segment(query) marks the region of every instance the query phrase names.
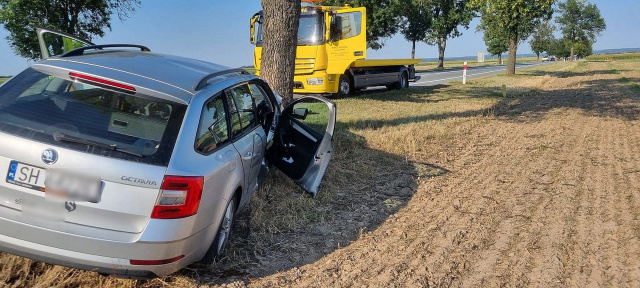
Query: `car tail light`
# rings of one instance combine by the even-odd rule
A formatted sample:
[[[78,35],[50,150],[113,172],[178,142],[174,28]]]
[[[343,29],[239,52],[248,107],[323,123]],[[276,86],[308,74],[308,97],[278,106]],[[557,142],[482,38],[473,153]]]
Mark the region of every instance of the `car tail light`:
[[[81,74],[73,72],[69,72],[69,76],[72,80],[104,88],[113,89],[126,93],[131,94],[136,94],[136,89],[132,86],[120,83],[99,78],[91,76]]]
[[[204,177],[199,177],[165,176],[160,192],[160,196],[152,212],[151,218],[158,219],[174,219],[188,217],[196,214],[199,206],[204,182]]]
[[[172,263],[177,261],[185,257],[184,255],[181,255],[176,257],[168,259],[162,260],[132,260],[134,259],[129,260],[131,265],[162,265]]]

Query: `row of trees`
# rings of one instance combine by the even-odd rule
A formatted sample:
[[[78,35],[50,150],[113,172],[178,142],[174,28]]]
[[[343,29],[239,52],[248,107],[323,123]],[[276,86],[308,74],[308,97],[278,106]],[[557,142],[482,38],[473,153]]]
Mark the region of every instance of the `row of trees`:
[[[556,19],[556,23],[559,25],[562,36],[560,39],[556,39],[554,35],[556,27],[549,22],[541,23],[537,28],[530,42],[531,48],[538,56],[544,52],[564,58],[574,59],[574,56],[583,57],[589,56],[592,52],[592,47],[596,40],[597,36],[606,28],[606,24],[604,20],[601,16],[598,7],[585,1],[575,0],[568,0],[558,5],[559,15]]]

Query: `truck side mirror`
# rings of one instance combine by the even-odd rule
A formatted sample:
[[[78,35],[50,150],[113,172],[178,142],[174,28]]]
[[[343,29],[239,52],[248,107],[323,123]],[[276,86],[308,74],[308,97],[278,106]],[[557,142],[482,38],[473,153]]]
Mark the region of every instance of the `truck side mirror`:
[[[332,42],[336,42],[340,40],[341,32],[339,26],[338,28],[339,21],[337,21],[338,14],[333,14],[331,18],[329,36],[329,41]]]
[[[255,44],[256,43],[255,30],[255,24],[259,18],[259,15],[255,15],[251,18],[250,23],[250,40],[251,44]]]

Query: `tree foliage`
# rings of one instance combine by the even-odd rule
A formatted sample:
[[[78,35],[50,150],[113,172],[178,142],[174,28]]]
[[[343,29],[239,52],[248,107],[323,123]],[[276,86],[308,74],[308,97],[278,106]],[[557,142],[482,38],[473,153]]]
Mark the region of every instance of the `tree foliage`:
[[[581,43],[581,49],[585,47],[585,43],[590,42],[586,46],[590,46],[595,42],[598,35],[606,29],[606,24],[600,13],[598,7],[594,4],[589,3],[584,0],[567,0],[558,5],[560,14],[556,21],[560,26],[564,38],[570,42],[571,46],[571,58],[572,60],[576,43]]]
[[[398,17],[398,11],[395,0],[325,0],[320,4],[331,6],[344,6],[345,4],[349,4],[355,7],[367,7],[367,40],[369,48],[376,50],[381,49],[384,45],[384,39],[394,36],[399,30],[400,17]]]
[[[553,5],[556,0],[472,0],[473,5],[481,11],[483,20],[492,23],[496,23],[496,28],[509,39],[509,59],[507,69],[507,74],[515,74],[516,58],[518,44],[525,40],[534,32],[535,28],[540,22],[550,20],[553,13]]]
[[[431,18],[433,19],[431,28],[427,35],[427,42],[431,45],[437,45],[439,50],[439,68],[443,68],[444,54],[446,47],[447,40],[453,38],[461,36],[462,34],[459,29],[461,27],[468,29],[471,21],[475,15],[475,11],[469,6],[470,0],[431,0],[430,10]]]
[[[545,52],[549,53],[549,51],[554,39],[555,39],[553,34],[555,27],[547,21],[546,22],[542,22],[538,24],[536,28],[529,43],[532,50],[537,56],[539,58],[541,53]]]
[[[432,18],[429,9],[430,0],[398,0],[398,11],[401,16],[400,31],[407,41],[412,42],[412,58],[415,58],[415,48],[416,42],[422,42],[426,40],[427,34],[431,28],[432,22]]]
[[[501,31],[498,23],[494,22],[489,22],[494,18],[483,18],[477,29],[479,31],[484,30],[483,40],[484,40],[487,47],[487,51],[492,55],[497,55],[499,58],[499,64],[501,64],[502,54],[508,51],[509,47],[509,39]]]
[[[111,16],[116,13],[121,20],[129,17],[140,4],[140,0],[0,0],[0,22],[10,34],[6,38],[16,55],[31,59],[41,58],[36,33],[36,27],[44,27],[61,31],[89,40],[97,36],[103,37],[105,28],[111,30]]]

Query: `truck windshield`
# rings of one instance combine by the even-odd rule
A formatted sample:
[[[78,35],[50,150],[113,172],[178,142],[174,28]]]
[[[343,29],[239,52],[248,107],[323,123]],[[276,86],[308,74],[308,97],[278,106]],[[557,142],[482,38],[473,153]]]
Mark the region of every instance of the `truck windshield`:
[[[323,31],[323,18],[321,14],[302,14],[300,18],[298,36],[298,46],[304,46],[319,45],[324,42]]]
[[[323,15],[318,13],[311,14],[303,14],[300,16],[298,36],[298,46],[308,46],[319,45],[324,42]],[[263,23],[262,19],[257,22],[258,26],[256,28],[256,42],[258,46],[262,46],[263,36]]]

